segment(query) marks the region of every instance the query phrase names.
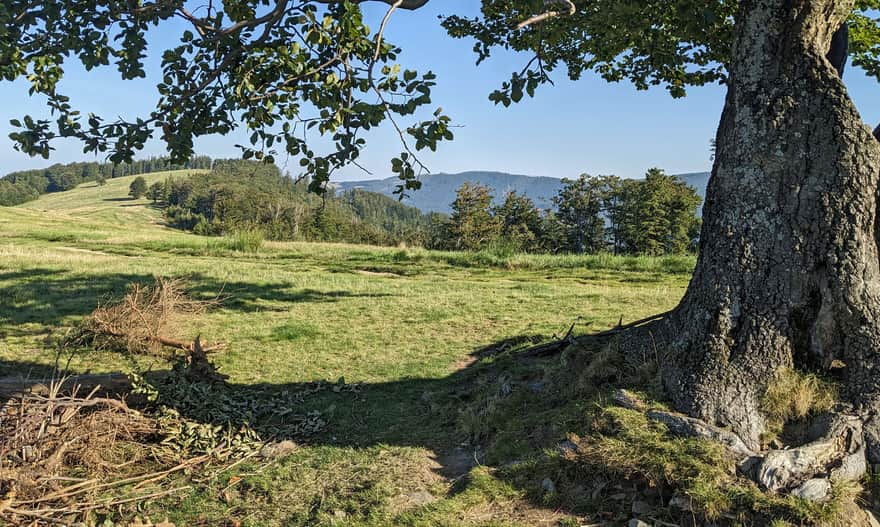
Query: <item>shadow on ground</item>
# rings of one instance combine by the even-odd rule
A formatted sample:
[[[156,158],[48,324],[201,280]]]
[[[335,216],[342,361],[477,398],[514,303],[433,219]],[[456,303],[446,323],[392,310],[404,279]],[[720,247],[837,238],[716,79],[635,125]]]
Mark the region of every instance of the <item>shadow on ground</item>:
[[[48,330],[60,326],[70,319],[89,315],[104,299],[122,297],[131,283],[152,284],[155,279],[154,275],[129,273],[91,275],[45,268],[34,268],[22,271],[0,272],[0,337],[22,334],[19,325],[36,324]],[[290,309],[290,304],[302,303],[335,302],[348,298],[363,296],[377,297],[390,295],[372,293],[368,295],[337,290],[332,291],[298,288],[293,283],[277,282],[256,284],[248,282],[228,281],[223,282],[198,273],[182,277],[188,283],[187,292],[197,299],[222,299],[221,309],[243,312]],[[29,327],[26,334],[33,334],[34,329]]]
[[[568,430],[561,428],[560,412],[566,403],[561,394],[550,388],[545,379],[546,360],[515,358],[513,351],[547,338],[539,335],[525,335],[474,349],[470,363],[442,378],[412,378],[392,382],[347,384],[338,380],[305,383],[229,385],[196,383],[188,387],[168,371],[149,372],[145,377],[162,391],[170,388],[174,392],[172,398],[162,401],[184,416],[202,423],[249,425],[263,437],[279,441],[291,439],[301,445],[364,449],[380,445],[390,445],[425,448],[435,453],[434,471],[451,481],[461,480],[477,464],[490,466],[532,456],[563,441]],[[0,361],[0,372],[35,380],[53,377],[53,368],[35,363]],[[302,424],[314,423],[316,418],[322,425],[316,432],[303,431]],[[507,419],[500,419],[496,411],[503,406],[512,411],[503,411]],[[230,423],[229,415],[237,416]],[[172,378],[172,384],[162,385]]]
[[[561,359],[525,359],[515,356],[519,350],[549,339],[547,335],[521,335],[474,349],[449,375],[439,378],[407,378],[389,382],[349,384],[333,378],[322,382],[274,384],[186,384],[166,370],[147,373],[146,378],[163,392],[163,403],[176,409],[183,416],[202,423],[253,427],[262,437],[319,447],[363,449],[385,445],[425,448],[435,454],[434,470],[449,481],[463,481],[475,465],[504,466],[540,455],[544,449],[558,447],[569,431],[582,429],[584,413],[548,376]],[[43,268],[0,273],[0,298],[9,300],[0,304],[0,342],[22,325],[49,328],[89,314],[102,299],[123,293],[131,282],[152,283],[153,275],[130,273],[91,276]],[[358,295],[347,291],[321,291],[295,288],[291,283],[221,283],[204,276],[192,276],[190,292],[196,297],[209,298],[229,294],[223,308],[242,312],[284,306],[305,302],[335,302]],[[51,378],[54,369],[43,364],[0,360],[0,375],[39,379]],[[526,486],[534,507],[545,508],[540,476],[534,473],[525,482],[511,479],[511,484]]]

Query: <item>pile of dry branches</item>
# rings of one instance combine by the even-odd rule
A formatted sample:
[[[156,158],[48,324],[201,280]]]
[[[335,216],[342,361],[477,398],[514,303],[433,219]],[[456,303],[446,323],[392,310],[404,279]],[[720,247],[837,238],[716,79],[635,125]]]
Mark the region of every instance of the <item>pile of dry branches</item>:
[[[108,299],[100,305],[82,323],[75,339],[77,343],[88,344],[98,349],[119,349],[137,353],[158,353],[165,347],[184,350],[191,352],[195,351],[195,343],[179,340],[171,335],[183,331],[191,317],[202,314],[205,310],[219,303],[219,299],[209,300],[193,300],[185,294],[183,284],[180,280],[157,278],[154,284],[147,286],[136,283],[130,284],[128,293],[119,300]],[[201,346],[201,351],[208,352],[224,348],[222,343]]]
[[[21,525],[66,525],[93,520],[105,513],[189,490],[189,485],[168,485],[169,476],[221,461],[227,464],[233,460],[231,444],[222,444],[206,452],[184,458],[166,446],[168,430],[162,420],[130,408],[123,400],[97,397],[98,388],[82,396],[75,387],[69,395],[63,394],[64,378],[50,383],[47,393],[20,393],[0,405],[0,524]]]
[[[81,396],[75,388],[68,396],[61,393],[62,379],[49,384],[48,394],[24,393],[8,399],[0,408],[0,518],[14,524],[59,524],[65,519],[86,517],[90,512],[109,508],[142,497],[134,497],[127,492],[115,494],[106,491],[127,486],[125,479],[105,483],[108,477],[126,473],[126,468],[143,462],[149,451],[141,448],[141,444],[157,432],[154,422],[118,400],[96,397],[97,390]]]

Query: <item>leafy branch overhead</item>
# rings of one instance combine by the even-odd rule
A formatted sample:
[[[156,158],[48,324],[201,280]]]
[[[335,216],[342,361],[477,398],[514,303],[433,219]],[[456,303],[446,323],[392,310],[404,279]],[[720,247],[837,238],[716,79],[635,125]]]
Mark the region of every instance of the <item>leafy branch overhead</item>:
[[[414,151],[436,147],[439,141],[452,139],[449,118],[438,111],[428,119],[405,126],[396,124],[400,117],[410,117],[430,103],[435,74],[406,70],[396,63],[399,49],[382,38],[386,21],[395,9],[415,9],[426,1],[385,1],[391,6],[380,30],[374,33],[365,23],[358,1],[234,0],[211,2],[191,11],[183,0],[159,0],[134,3],[120,0],[68,0],[51,3],[15,0],[0,5],[0,75],[5,80],[28,79],[31,93],[46,96],[52,120],[27,116],[11,122],[17,130],[10,135],[19,151],[48,158],[54,140],[64,137],[80,139],[86,153],[103,153],[114,163],[128,162],[150,139],[159,138],[165,143],[173,163],[191,158],[196,137],[228,133],[242,125],[250,132],[248,144],[240,146],[244,157],[272,162],[280,155],[296,158],[313,191],[321,192],[333,171],[356,162],[365,143],[361,133],[389,120],[400,133],[405,153],[393,162],[403,181],[400,190],[418,188],[416,168],[425,171]],[[94,114],[82,115],[62,88],[67,59],[76,58],[86,70],[113,64],[123,80],[147,77],[146,56],[161,56],[162,76],[157,86],[159,97],[155,110],[140,118],[110,120]],[[172,25],[175,20],[185,20],[189,28],[181,33],[177,45],[156,51],[148,33],[151,29]],[[309,141],[311,132],[332,139],[332,146],[319,153]]]
[[[384,29],[395,10],[417,10],[430,0],[372,0],[389,6],[378,30],[368,28],[359,5],[369,0],[209,0],[196,6],[183,0],[64,0],[57,2],[10,0],[0,5],[0,77],[6,80],[28,79],[31,93],[46,96],[53,119],[26,117],[11,122],[17,130],[11,136],[19,150],[48,158],[53,140],[64,136],[82,140],[85,152],[103,153],[114,163],[129,161],[151,138],[163,140],[174,163],[192,157],[195,137],[228,133],[243,125],[249,132],[248,144],[240,145],[244,157],[272,161],[281,154],[297,160],[313,191],[321,192],[334,171],[357,161],[366,144],[362,132],[389,121],[403,142],[403,153],[392,161],[392,170],[402,179],[397,193],[419,188],[418,174],[427,170],[415,152],[453,138],[449,118],[440,110],[425,120],[414,117],[430,104],[435,75],[404,69],[396,62],[400,50],[383,38]],[[730,0],[483,0],[480,15],[472,18],[454,12],[441,22],[452,37],[476,39],[474,49],[481,63],[497,48],[530,53],[531,59],[489,98],[497,104],[509,105],[535,93],[562,66],[573,80],[591,71],[611,82],[630,81],[639,90],[661,85],[674,97],[686,96],[688,87],[727,81],[735,25],[741,3]],[[147,76],[146,56],[162,57],[156,109],[141,118],[109,120],[94,114],[83,115],[61,89],[67,60],[76,59],[86,69],[114,65],[123,80]],[[858,0],[849,17],[849,51],[854,64],[880,79],[880,0]],[[182,20],[186,28],[173,46],[159,49],[147,33],[158,27],[174,27]],[[330,140],[319,150],[311,140],[316,133]],[[402,118],[413,118],[413,124],[397,123]]]
[[[565,67],[569,78],[576,81],[590,70],[610,82],[630,81],[640,91],[661,85],[674,97],[685,97],[688,87],[726,81],[735,21],[740,3],[732,0],[655,0],[633,1],[605,0],[483,0],[482,15],[477,17],[447,16],[442,23],[452,37],[476,39],[474,49],[479,64],[498,49],[528,52],[532,57],[521,71],[512,73],[511,78],[489,96],[493,102],[506,106],[519,101],[527,94],[532,97],[540,84],[552,83],[551,75],[557,68]],[[876,16],[880,0],[858,0],[849,20],[851,57],[854,64],[880,80],[880,20]]]

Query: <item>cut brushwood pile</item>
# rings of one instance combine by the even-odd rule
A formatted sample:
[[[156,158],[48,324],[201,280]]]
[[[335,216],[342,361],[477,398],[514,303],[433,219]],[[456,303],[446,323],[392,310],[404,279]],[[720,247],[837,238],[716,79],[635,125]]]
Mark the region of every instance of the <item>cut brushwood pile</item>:
[[[157,278],[154,284],[147,286],[136,283],[130,284],[128,293],[118,300],[108,299],[96,308],[81,324],[78,332],[72,340],[78,344],[88,344],[97,349],[113,349],[139,353],[159,353],[164,348],[183,350],[189,353],[207,353],[225,348],[223,343],[203,344],[198,338],[194,341],[181,340],[173,335],[183,332],[192,317],[202,314],[208,309],[219,304],[220,300],[195,300],[186,295],[183,281],[161,278]]]
[[[70,384],[59,381],[49,384],[46,394],[26,393],[8,399],[0,409],[0,519],[11,524],[46,525],[82,519],[90,513],[125,503],[148,499],[155,491],[134,492],[132,486],[140,477],[118,477],[129,472],[130,467],[149,465],[150,450],[142,447],[159,431],[155,421],[130,408],[122,400],[96,397],[97,388],[83,394],[75,385],[67,396],[61,389]]]
[[[123,398],[99,397],[100,385],[86,392],[69,377],[41,384],[46,390],[25,390],[8,398],[0,407],[0,524],[39,526],[46,525],[99,524],[101,517],[125,515],[124,510],[133,511],[139,504],[184,493],[191,488],[189,481],[178,476],[204,475],[204,470],[213,466],[220,472],[258,455],[266,444],[250,430],[230,431],[209,423],[195,422],[166,407],[153,407],[143,410],[131,408]]]

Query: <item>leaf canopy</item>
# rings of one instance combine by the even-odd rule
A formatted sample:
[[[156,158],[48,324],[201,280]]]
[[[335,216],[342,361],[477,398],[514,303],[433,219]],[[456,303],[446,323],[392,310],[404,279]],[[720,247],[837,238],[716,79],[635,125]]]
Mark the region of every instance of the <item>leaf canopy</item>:
[[[404,151],[392,161],[392,171],[400,176],[399,194],[419,187],[418,174],[425,170],[415,151],[437,148],[439,142],[453,139],[450,118],[439,109],[427,119],[406,125],[397,123],[400,118],[414,119],[420,109],[430,105],[436,75],[404,69],[397,63],[399,49],[382,38],[384,24],[396,8],[419,8],[427,0],[381,1],[391,6],[378,31],[368,27],[357,0],[210,0],[196,8],[183,0],[9,0],[0,4],[0,78],[9,81],[27,78],[30,93],[46,96],[52,119],[28,117],[11,121],[16,130],[11,136],[20,151],[47,158],[57,137],[79,138],[86,153],[103,153],[114,163],[127,162],[152,138],[164,141],[173,163],[193,156],[195,138],[211,134],[226,134],[243,125],[249,133],[248,144],[240,146],[244,157],[273,161],[279,154],[295,158],[314,191],[322,191],[334,170],[356,162],[366,143],[361,133],[389,121],[400,135]],[[661,85],[674,97],[685,96],[689,87],[725,81],[738,2],[724,0],[483,0],[480,16],[470,18],[453,14],[441,22],[453,38],[473,38],[479,63],[499,48],[530,53],[533,58],[489,97],[498,104],[509,105],[531,95],[560,67],[574,80],[591,71],[612,82],[628,80],[641,90]],[[146,57],[161,56],[162,75],[157,85],[158,103],[148,115],[129,121],[82,114],[62,89],[65,70],[74,59],[87,70],[113,65],[123,80],[147,76]],[[859,0],[850,19],[852,61],[880,80],[880,0]],[[181,23],[186,26],[174,44],[155,42],[148,33],[157,28]],[[310,140],[316,133],[331,139],[332,147],[318,153]],[[542,13],[546,17],[538,24],[523,23]]]

